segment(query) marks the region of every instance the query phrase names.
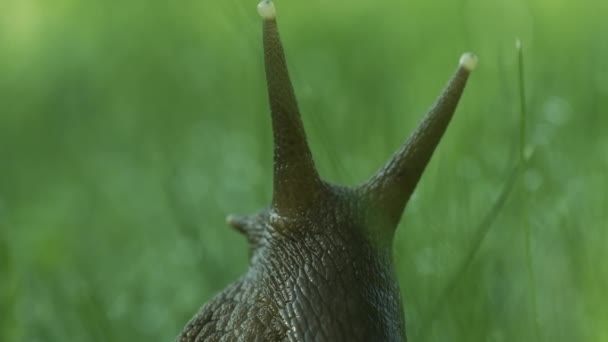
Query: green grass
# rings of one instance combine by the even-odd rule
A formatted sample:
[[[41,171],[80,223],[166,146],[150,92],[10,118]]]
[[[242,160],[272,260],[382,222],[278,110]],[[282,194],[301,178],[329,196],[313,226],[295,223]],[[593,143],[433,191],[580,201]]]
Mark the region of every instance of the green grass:
[[[233,1],[75,1],[5,0],[0,3],[0,341],[170,341],[200,305],[247,268],[247,243],[224,224],[225,215],[253,212],[269,203],[271,191],[271,135],[262,64],[260,21],[253,2]],[[606,290],[608,286],[608,193],[608,43],[608,3],[600,1],[406,1],[292,2],[276,0],[285,48],[313,152],[322,175],[334,182],[352,184],[365,180],[398,147],[426,111],[453,70],[462,51],[473,50],[481,57],[452,123],[406,211],[394,243],[410,341],[608,341]],[[525,51],[525,75],[520,76],[514,38],[521,37]],[[524,151],[526,169],[518,169]]]

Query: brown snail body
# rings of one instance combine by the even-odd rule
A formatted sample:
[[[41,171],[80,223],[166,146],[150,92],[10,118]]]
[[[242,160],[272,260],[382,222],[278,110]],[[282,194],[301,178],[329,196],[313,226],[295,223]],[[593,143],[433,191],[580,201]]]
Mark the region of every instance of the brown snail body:
[[[322,180],[317,173],[307,141],[287,69],[275,17],[274,5],[267,0],[258,7],[263,20],[265,62],[274,138],[274,169],[272,206],[253,215],[228,218],[228,223],[244,234],[248,240],[251,252],[250,266],[246,274],[204,305],[186,326],[176,341],[406,341],[406,336],[401,297],[394,269],[391,250],[393,235],[407,202],[450,121],[470,73],[475,68],[476,58],[473,54],[464,54],[456,71],[434,105],[401,149],[367,182],[352,188],[330,184]]]

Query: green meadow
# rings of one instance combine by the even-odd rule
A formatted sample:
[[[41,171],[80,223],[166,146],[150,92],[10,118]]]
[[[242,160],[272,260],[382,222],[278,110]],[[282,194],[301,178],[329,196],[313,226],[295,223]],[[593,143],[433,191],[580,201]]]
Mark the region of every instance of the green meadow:
[[[260,20],[253,0],[152,1],[2,0],[0,4],[0,341],[171,341],[202,304],[248,269],[247,241],[224,223],[226,215],[251,213],[270,204],[272,176],[272,139],[263,68]],[[465,51],[474,51],[480,58],[453,120],[407,208],[395,237],[394,254],[402,291],[409,340],[416,342],[467,341],[608,341],[608,2],[597,0],[456,0],[298,1],[276,0],[278,19],[292,77],[312,150],[321,174],[332,182],[353,185],[366,180],[402,143],[433,102]],[[518,60],[517,37],[523,45],[523,71]]]

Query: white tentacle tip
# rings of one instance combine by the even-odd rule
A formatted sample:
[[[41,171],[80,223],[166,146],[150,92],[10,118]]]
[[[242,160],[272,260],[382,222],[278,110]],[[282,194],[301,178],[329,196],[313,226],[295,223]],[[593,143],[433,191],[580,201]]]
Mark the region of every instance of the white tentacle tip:
[[[274,4],[272,0],[263,0],[258,4],[257,9],[259,14],[263,19],[267,20],[271,20],[276,18],[276,9]]]
[[[478,63],[478,58],[474,53],[468,52],[462,55],[459,62],[459,65],[465,68],[469,72],[473,71],[476,67]]]
[[[231,214],[226,216],[225,221],[227,225],[234,226],[237,222],[237,217],[235,215]]]

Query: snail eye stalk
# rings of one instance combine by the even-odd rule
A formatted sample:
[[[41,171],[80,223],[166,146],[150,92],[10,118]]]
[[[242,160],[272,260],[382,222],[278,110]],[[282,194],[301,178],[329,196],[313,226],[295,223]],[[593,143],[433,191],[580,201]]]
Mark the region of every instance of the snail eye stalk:
[[[399,221],[406,204],[414,190],[424,170],[441,139],[453,115],[471,72],[476,68],[478,60],[475,54],[465,53],[460,58],[458,67],[434,104],[411,135],[387,163],[367,182],[360,187],[363,194],[374,207],[381,212],[377,214],[388,219],[393,231]]]
[[[263,19],[263,40],[265,67],[272,122],[272,126],[274,142],[274,164],[273,195],[272,208],[280,216],[292,216],[302,212],[302,208],[308,208],[323,190],[323,185],[316,170],[305,132],[294,91],[289,75],[286,63],[285,55],[279,34],[276,18],[276,10],[272,1],[264,0],[258,6],[258,12]]]

